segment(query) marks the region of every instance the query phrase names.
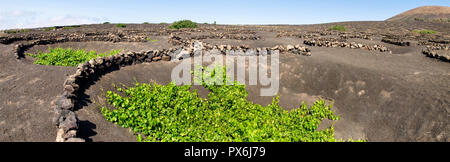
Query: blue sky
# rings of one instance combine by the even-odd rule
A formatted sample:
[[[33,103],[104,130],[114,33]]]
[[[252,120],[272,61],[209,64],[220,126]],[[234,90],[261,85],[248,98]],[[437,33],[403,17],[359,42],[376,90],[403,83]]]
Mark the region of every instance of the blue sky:
[[[206,22],[211,23],[215,21],[219,24],[310,24],[345,21],[378,20],[384,20],[404,11],[420,6],[431,5],[450,6],[450,0],[328,0],[316,0],[314,1],[292,0],[181,0],[71,0],[1,0],[0,4],[0,29],[40,27],[46,26],[84,24],[101,23],[106,21],[114,23],[137,23],[148,22],[152,23],[169,22],[184,19],[189,19],[201,23]]]

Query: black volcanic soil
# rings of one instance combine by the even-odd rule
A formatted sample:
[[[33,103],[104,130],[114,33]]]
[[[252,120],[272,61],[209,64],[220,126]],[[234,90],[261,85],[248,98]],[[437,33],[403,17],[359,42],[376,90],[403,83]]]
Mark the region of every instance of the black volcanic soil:
[[[320,97],[334,103],[334,110],[342,117],[335,125],[336,138],[362,138],[372,141],[450,141],[448,134],[450,130],[449,120],[450,102],[450,63],[426,57],[421,52],[422,46],[401,47],[380,42],[380,34],[393,32],[399,35],[409,28],[427,28],[439,31],[442,36],[447,36],[450,28],[448,24],[441,24],[417,22],[406,24],[398,22],[349,22],[344,24],[350,28],[350,32],[361,31],[371,31],[376,35],[373,40],[353,39],[351,41],[368,44],[382,44],[393,50],[392,54],[356,49],[342,48],[310,47],[313,53],[310,57],[288,54],[280,54],[280,104],[288,109],[297,108],[303,100],[310,104]],[[0,118],[0,141],[55,141],[56,130],[51,121],[53,114],[50,101],[62,93],[62,85],[66,77],[74,73],[77,68],[34,65],[29,57],[19,60],[15,59],[12,51],[14,44],[0,46],[0,87],[1,93]],[[177,63],[169,62],[156,62],[124,67],[119,70],[106,74],[86,91],[87,105],[76,111],[80,120],[80,135],[89,141],[135,141],[135,137],[126,129],[108,122],[102,117],[99,107],[103,105],[105,91],[113,89],[112,84],[134,85],[135,81],[146,82],[153,80],[162,84],[170,83],[170,73]],[[246,44],[252,47],[271,47],[281,44],[302,44],[303,39],[292,37],[275,37],[279,31],[307,32],[326,29],[332,24],[292,26],[217,26],[218,32],[236,28],[253,31],[262,39],[256,40],[209,39],[202,41],[214,44]],[[135,43],[125,42],[71,42],[33,47],[26,52],[46,51],[50,47],[79,48],[104,52],[119,48],[125,51],[138,51],[152,49],[160,49],[172,47],[168,42],[168,34],[153,38],[160,41]],[[271,97],[259,97],[259,86],[248,86],[249,100],[264,105],[270,103]],[[92,25],[66,31],[55,32],[77,32],[101,30],[116,30],[113,26],[103,25]],[[165,25],[129,25],[126,29],[150,32],[164,29]],[[217,27],[201,25],[200,29],[209,30]],[[41,31],[33,31],[30,33],[38,33]],[[383,32],[388,28],[393,30]]]

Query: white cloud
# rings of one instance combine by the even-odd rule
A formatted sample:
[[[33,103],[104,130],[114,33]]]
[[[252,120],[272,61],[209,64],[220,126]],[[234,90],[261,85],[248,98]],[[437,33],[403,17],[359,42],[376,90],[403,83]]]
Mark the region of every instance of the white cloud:
[[[0,12],[0,29],[16,28],[20,28],[21,24],[25,23],[27,21],[33,20],[37,14],[36,12],[30,11],[24,11],[17,10],[13,11],[4,11]]]
[[[0,12],[0,30],[4,29],[23,28],[30,28],[45,27],[54,26],[69,25],[88,24],[99,23],[103,21],[107,21],[107,18],[100,18],[83,16],[73,15],[47,15],[47,16],[43,13],[39,13],[31,11],[20,11],[8,11]]]
[[[40,27],[53,26],[70,25],[89,24],[97,23],[101,22],[102,19],[97,18],[80,16],[72,15],[65,15],[63,16],[57,16],[44,19],[37,19],[33,22],[31,23],[33,27]]]
[[[0,17],[4,18],[8,18],[25,17],[32,16],[37,14],[36,12],[32,11],[16,10],[12,11],[4,11],[0,12]]]

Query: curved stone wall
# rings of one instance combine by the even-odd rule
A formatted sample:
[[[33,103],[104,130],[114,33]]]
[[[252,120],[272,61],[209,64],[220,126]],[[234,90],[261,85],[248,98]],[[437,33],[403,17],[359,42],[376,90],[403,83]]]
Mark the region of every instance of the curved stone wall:
[[[214,50],[222,54],[235,50],[239,50],[245,53],[246,51],[251,50],[256,51],[257,54],[262,53],[272,54],[274,50],[278,50],[281,52],[289,52],[294,54],[311,55],[309,49],[305,47],[291,45],[285,46],[278,46],[271,48],[256,48],[258,49],[243,48],[239,46],[219,45],[212,45],[194,40],[189,46],[185,46],[178,48],[159,50],[153,50],[138,52],[131,52],[105,57],[93,59],[79,65],[75,74],[69,76],[65,81],[63,85],[63,94],[57,97],[53,102],[54,115],[53,122],[57,128],[56,142],[85,142],[82,138],[77,137],[78,128],[79,128],[77,115],[74,111],[78,104],[79,96],[83,94],[86,89],[93,83],[91,80],[95,79],[109,72],[120,69],[120,67],[147,62],[178,60],[193,56],[200,50],[203,51],[212,51]]]
[[[73,36],[66,37],[62,37],[46,39],[33,40],[29,42],[21,43],[15,45],[13,49],[13,53],[14,53],[16,58],[19,59],[24,57],[24,52],[28,49],[36,45],[45,45],[58,43],[69,42],[83,42],[96,41],[117,42],[123,41],[132,42],[147,42],[147,37],[143,36],[122,37],[116,36],[118,35],[98,36],[74,35],[71,35]]]

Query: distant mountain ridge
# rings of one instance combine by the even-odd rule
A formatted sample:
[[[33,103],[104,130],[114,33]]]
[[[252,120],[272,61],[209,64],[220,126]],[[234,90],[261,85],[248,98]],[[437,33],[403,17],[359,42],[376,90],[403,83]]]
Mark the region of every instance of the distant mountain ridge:
[[[446,6],[424,6],[413,9],[412,9],[397,15],[386,20],[387,21],[435,21],[446,22],[450,22],[450,7]]]

